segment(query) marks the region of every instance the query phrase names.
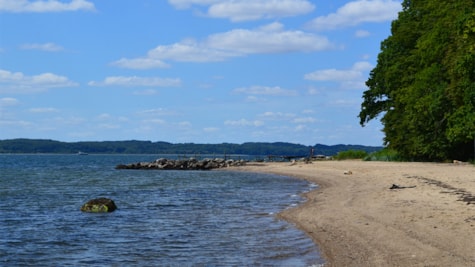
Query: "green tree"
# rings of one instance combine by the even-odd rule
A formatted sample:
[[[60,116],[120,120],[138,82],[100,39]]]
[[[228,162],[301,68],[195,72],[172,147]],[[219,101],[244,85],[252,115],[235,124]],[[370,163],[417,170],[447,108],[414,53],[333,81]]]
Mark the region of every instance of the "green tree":
[[[467,159],[474,156],[473,145],[475,134],[475,0],[421,1],[404,0],[402,4],[403,8],[398,17],[391,25],[391,35],[381,43],[381,49],[376,66],[371,72],[366,84],[369,89],[363,93],[363,100],[359,117],[361,126],[381,115],[384,128],[386,146],[397,151],[405,159],[422,160]]]

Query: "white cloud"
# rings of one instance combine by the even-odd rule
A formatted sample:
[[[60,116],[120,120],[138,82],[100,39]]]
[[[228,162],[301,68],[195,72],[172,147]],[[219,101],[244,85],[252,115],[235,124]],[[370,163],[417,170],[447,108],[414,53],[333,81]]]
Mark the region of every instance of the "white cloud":
[[[251,121],[245,119],[241,119],[239,120],[227,120],[223,123],[226,125],[233,126],[251,126],[258,127],[263,125],[264,123],[261,121],[257,120]]]
[[[33,108],[29,109],[30,112],[35,113],[54,113],[59,112],[59,110],[55,108],[47,107],[45,108]]]
[[[315,123],[317,120],[315,118],[311,117],[298,117],[300,118],[296,118],[291,121],[294,123],[302,124]]]
[[[355,87],[360,88],[364,86],[365,75],[367,71],[372,70],[372,66],[369,62],[363,61],[354,64],[351,69],[343,70],[332,69],[318,70],[311,73],[305,74],[304,78],[308,80],[319,81],[324,81],[339,82],[346,85],[344,87]]]
[[[237,88],[232,91],[235,93],[240,93],[254,95],[264,95],[283,96],[295,96],[299,94],[296,91],[292,90],[283,89],[283,88],[277,86],[273,87],[263,86],[250,86],[252,87],[247,87]]]
[[[204,130],[202,131],[209,133],[211,133],[219,131],[219,128],[215,127],[207,127],[202,129]]]
[[[145,89],[147,90],[136,91],[132,94],[136,95],[140,95],[145,96],[155,95],[159,94],[157,90],[151,89]]]
[[[175,111],[162,108],[157,108],[155,109],[151,109],[139,111],[137,113],[138,115],[142,115],[147,117],[156,116],[174,116],[178,114]]]
[[[94,3],[88,1],[82,0],[73,0],[69,2],[59,1],[56,0],[40,1],[14,0],[0,0],[0,12],[12,12],[16,13],[27,12],[34,12],[38,13],[51,12],[79,11],[80,10],[94,11],[95,9]]]
[[[294,118],[296,115],[292,113],[275,112],[267,111],[258,116],[267,120],[288,120]]]
[[[126,76],[112,76],[110,77],[106,77],[103,82],[90,81],[87,85],[94,86],[121,86],[132,87],[136,86],[145,87],[174,87],[182,85],[180,79],[176,79],[153,77],[148,77]]]
[[[140,58],[132,59],[121,58],[121,59],[116,61],[110,64],[119,67],[133,69],[142,69],[161,68],[167,68],[170,66],[169,65],[162,61],[158,59],[148,58]]]
[[[169,66],[163,60],[169,60],[181,62],[212,62],[223,61],[229,58],[249,55],[250,54],[264,54],[320,51],[333,49],[334,45],[330,43],[326,37],[300,31],[293,31],[285,30],[281,23],[272,23],[252,30],[246,29],[236,29],[226,32],[209,35],[205,40],[200,42],[190,39],[185,40],[181,42],[169,45],[160,45],[148,52],[147,56],[133,59],[129,59],[123,58],[111,64],[117,66],[138,69]],[[146,64],[154,61],[157,64]]]
[[[367,37],[371,35],[370,32],[363,30],[357,30],[355,33],[355,37],[360,38],[362,38]]]
[[[188,121],[181,121],[183,122],[178,122],[177,125],[182,128],[190,128],[192,127],[192,123]]]
[[[297,125],[294,129],[294,131],[299,132],[305,131],[309,128],[305,125],[302,125],[301,124]]]
[[[0,126],[15,128],[25,128],[29,127],[34,126],[34,124],[28,121],[20,120],[0,120]]]
[[[214,3],[218,3],[223,0],[168,0],[169,3],[177,8],[182,9],[191,7],[193,5],[209,5]]]
[[[0,98],[0,107],[10,106],[14,106],[18,104],[20,102],[17,99],[9,97],[4,97],[6,98]]]
[[[158,118],[154,119],[148,119],[141,121],[144,123],[148,125],[149,124],[157,124],[161,125],[166,124],[166,121],[162,119],[157,119]]]
[[[98,124],[98,128],[108,130],[120,129],[121,127],[122,126],[118,124],[106,123],[101,123],[103,124]]]
[[[351,107],[351,108],[355,107],[359,107],[360,101],[357,99],[336,99],[328,102],[327,105],[333,107]]]
[[[304,0],[229,0],[225,1],[221,0],[168,0],[169,3],[179,9],[191,8],[194,5],[209,6],[207,11],[206,16],[214,18],[221,18],[228,19],[234,22],[264,19],[270,19],[295,16],[306,14],[314,10],[315,6],[310,1]]]
[[[96,115],[96,120],[111,120],[112,118],[112,116],[110,114],[106,113],[101,113],[103,114],[99,114],[97,117]]]
[[[0,93],[25,93],[38,92],[46,90],[50,88],[60,88],[78,86],[78,84],[69,80],[67,77],[58,75],[51,73],[44,73],[38,75],[28,76],[20,72],[12,72],[5,70],[0,69]]]
[[[276,53],[299,52],[305,52],[326,50],[332,48],[332,44],[324,37],[300,31],[285,31],[282,24],[275,22],[253,30],[241,29],[237,29],[222,33],[215,34],[208,37],[206,43],[208,47],[221,50],[229,50],[241,54],[265,54]]]
[[[188,39],[180,43],[176,43],[171,45],[161,45],[149,51],[148,58],[155,60],[172,60],[182,62],[211,62],[222,61],[230,57],[237,56],[240,55],[232,51],[215,48],[210,47],[203,43],[199,43],[193,40]]]
[[[295,16],[311,12],[316,7],[308,1],[302,0],[242,0],[240,1],[224,1],[217,3],[211,5],[208,10],[208,14],[210,17],[221,18],[228,18],[232,21],[236,22],[239,21],[243,21],[263,19],[268,19],[286,17]]]
[[[356,25],[367,22],[384,22],[393,20],[397,18],[398,12],[402,10],[401,1],[393,0],[356,0],[358,1],[353,1],[346,4],[340,8],[334,13],[316,18],[309,23],[309,27],[310,27],[316,30],[330,30],[338,28],[342,28]]]
[[[64,50],[64,48],[56,44],[52,43],[47,43],[41,44],[34,43],[30,44],[24,44],[19,48],[26,50],[37,50],[49,52],[53,52],[60,51]]]
[[[258,97],[251,95],[250,95],[246,97],[246,102],[262,102],[267,101],[263,98]]]

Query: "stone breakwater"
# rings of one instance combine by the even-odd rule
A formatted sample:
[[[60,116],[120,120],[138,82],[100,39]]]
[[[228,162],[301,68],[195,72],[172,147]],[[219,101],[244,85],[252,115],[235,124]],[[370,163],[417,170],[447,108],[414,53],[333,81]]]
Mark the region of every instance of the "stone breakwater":
[[[161,158],[151,162],[142,162],[127,164],[120,164],[116,166],[116,169],[147,169],[154,170],[152,169],[161,170],[208,170],[233,166],[241,166],[245,165],[246,161],[242,160],[234,160],[230,159],[228,160],[220,158],[198,160],[194,158],[183,160],[176,160]]]

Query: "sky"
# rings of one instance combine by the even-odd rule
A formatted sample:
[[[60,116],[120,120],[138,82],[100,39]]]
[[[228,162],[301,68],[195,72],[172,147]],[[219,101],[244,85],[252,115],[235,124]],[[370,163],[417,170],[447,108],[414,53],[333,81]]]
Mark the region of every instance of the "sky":
[[[26,138],[59,140],[68,142],[89,141],[145,140],[175,143],[202,143],[287,142],[306,145],[356,144],[382,146],[384,136],[379,118],[364,126],[360,126],[358,116],[369,73],[376,65],[381,42],[389,36],[391,21],[397,18],[402,1],[386,0],[314,0],[62,0],[35,1],[21,0],[0,0],[0,139]]]

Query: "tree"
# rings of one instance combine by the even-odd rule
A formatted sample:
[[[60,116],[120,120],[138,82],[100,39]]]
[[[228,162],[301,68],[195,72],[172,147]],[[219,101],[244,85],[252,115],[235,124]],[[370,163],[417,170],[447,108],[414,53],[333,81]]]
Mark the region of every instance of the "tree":
[[[398,17],[391,25],[391,36],[382,42],[377,64],[366,83],[368,90],[363,93],[363,100],[359,117],[361,126],[382,114],[381,121],[384,125],[385,145],[395,150],[407,159],[421,160],[467,159],[473,156],[473,144],[475,136],[475,0],[415,1],[405,0],[402,4],[403,8]]]

